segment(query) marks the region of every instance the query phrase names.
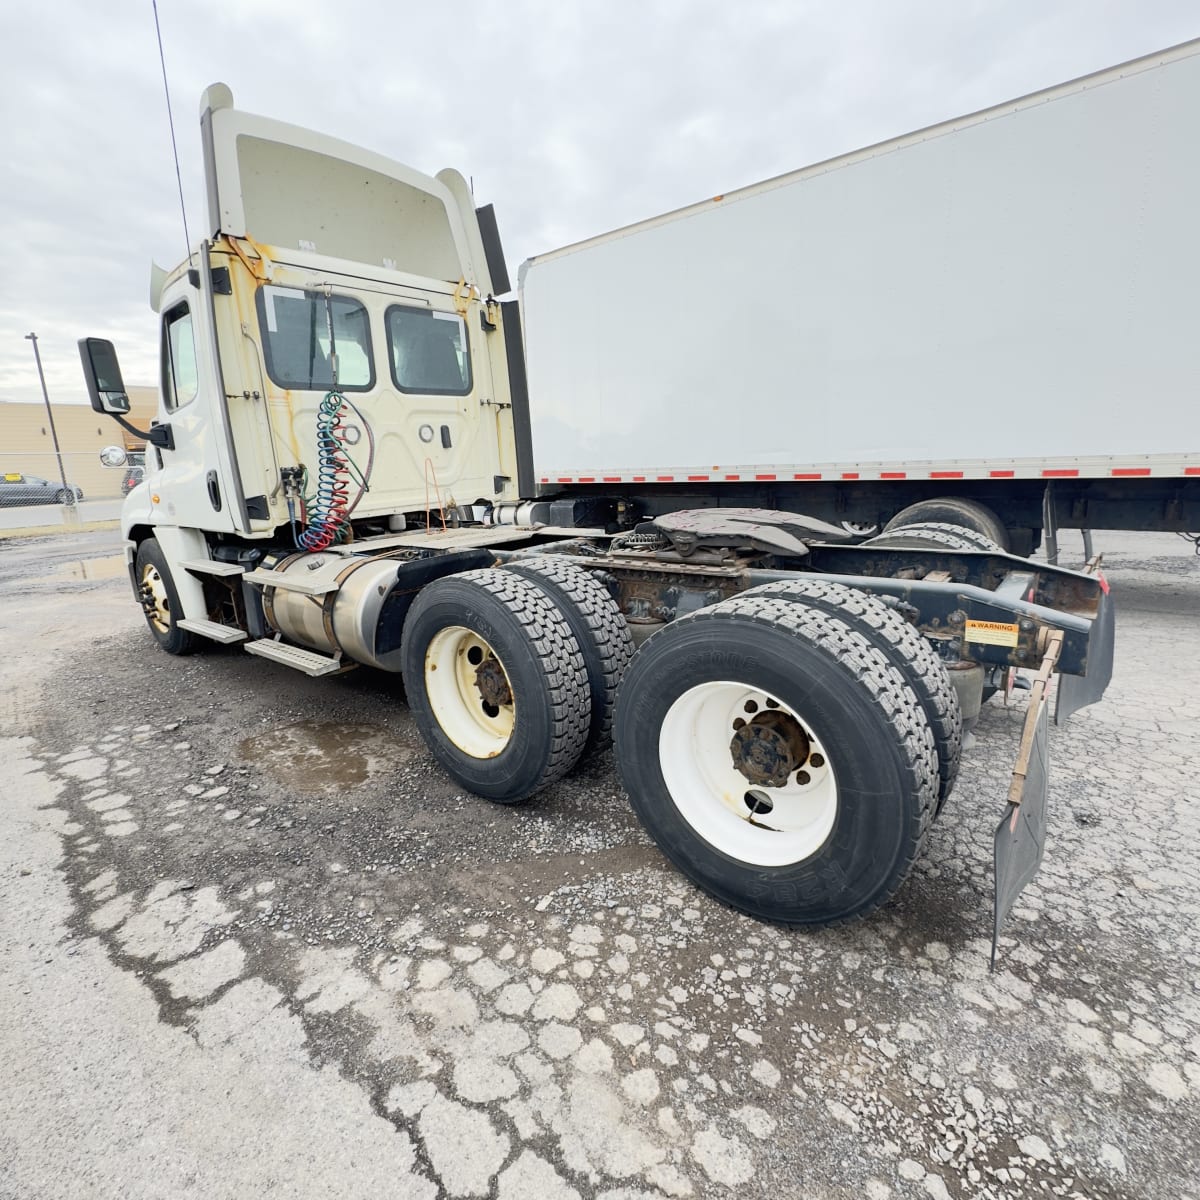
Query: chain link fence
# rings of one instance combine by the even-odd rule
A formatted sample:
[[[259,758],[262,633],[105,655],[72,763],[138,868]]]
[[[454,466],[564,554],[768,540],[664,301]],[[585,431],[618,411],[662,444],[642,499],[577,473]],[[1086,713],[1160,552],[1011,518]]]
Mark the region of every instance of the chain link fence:
[[[105,467],[95,451],[64,451],[60,454],[36,452],[6,453],[0,448],[0,529],[112,520],[118,518],[121,500],[144,478],[143,453],[132,453],[122,467]]]

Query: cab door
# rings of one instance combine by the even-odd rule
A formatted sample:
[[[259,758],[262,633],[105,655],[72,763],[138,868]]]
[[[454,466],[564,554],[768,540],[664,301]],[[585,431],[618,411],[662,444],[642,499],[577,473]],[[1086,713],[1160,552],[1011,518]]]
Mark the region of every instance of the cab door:
[[[155,522],[218,532],[236,531],[236,499],[231,493],[231,475],[223,459],[221,414],[216,405],[218,387],[213,377],[213,357],[202,352],[210,335],[198,288],[191,287],[186,272],[165,289],[160,304],[160,391],[157,424],[169,427],[168,445],[156,448],[162,467],[147,471]]]

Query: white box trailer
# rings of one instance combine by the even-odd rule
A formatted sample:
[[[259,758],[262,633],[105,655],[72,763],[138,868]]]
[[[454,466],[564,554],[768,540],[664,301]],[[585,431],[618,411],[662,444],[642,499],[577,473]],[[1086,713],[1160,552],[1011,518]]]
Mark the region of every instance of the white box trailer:
[[[630,484],[769,484],[779,506],[873,523],[929,495],[966,495],[991,505],[1011,530],[1040,526],[1043,481],[1056,482],[1058,523],[1080,527],[1200,528],[1200,241],[1194,234],[1200,184],[1200,40],[532,258],[521,270],[521,296],[537,477],[542,487]]]

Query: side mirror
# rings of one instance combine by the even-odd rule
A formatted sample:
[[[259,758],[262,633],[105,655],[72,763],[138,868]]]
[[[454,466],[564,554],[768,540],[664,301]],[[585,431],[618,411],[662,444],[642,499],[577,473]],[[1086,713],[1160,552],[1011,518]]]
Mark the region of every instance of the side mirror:
[[[111,415],[124,414],[130,412],[130,402],[123,382],[115,349],[110,341],[97,338],[80,339],[78,344],[85,380],[93,410]]]
[[[113,468],[123,466],[127,462],[128,456],[124,448],[113,444],[102,449],[99,456],[103,466]]]

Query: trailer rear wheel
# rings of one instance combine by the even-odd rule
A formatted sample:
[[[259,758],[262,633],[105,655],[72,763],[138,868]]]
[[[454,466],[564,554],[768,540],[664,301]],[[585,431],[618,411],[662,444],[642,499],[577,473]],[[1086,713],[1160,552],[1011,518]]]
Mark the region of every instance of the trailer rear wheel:
[[[924,522],[935,522],[952,524],[974,530],[987,536],[1004,550],[1008,551],[1009,541],[1006,527],[994,511],[987,506],[977,501],[955,497],[940,497],[917,502],[901,510],[884,527],[884,533],[909,525]]]
[[[834,615],[870,641],[901,674],[917,696],[933,734],[938,757],[939,791],[935,814],[940,813],[956,782],[962,750],[962,713],[958,695],[941,658],[927,640],[893,608],[872,595],[838,583],[822,580],[799,579],[763,585],[741,594],[738,599],[769,597],[804,604]]]
[[[674,621],[637,651],[619,691],[615,728],[618,768],[637,815],[663,852],[688,878],[719,900],[758,918],[791,925],[824,924],[855,918],[885,902],[898,888],[923,849],[937,797],[937,761],[932,734],[916,695],[879,649],[847,623],[815,608],[771,597],[740,597]]]
[[[535,555],[511,560],[503,567],[529,579],[549,595],[563,614],[581,648],[589,682],[591,705],[591,722],[583,754],[606,748],[611,743],[612,720],[618,684],[634,652],[633,640],[619,608],[603,584],[590,573],[562,556]]]
[[[401,654],[403,679],[413,716],[426,743],[443,768],[467,790],[499,803],[517,803],[566,773],[579,757],[590,725],[590,696],[581,649],[563,614],[538,586],[512,572],[485,568],[442,578],[427,585],[414,601],[405,624]]]
[[[155,538],[146,538],[138,547],[135,559],[135,573],[142,605],[151,633],[162,649],[171,655],[180,656],[192,654],[198,645],[195,635],[179,626],[178,622],[183,613],[176,588],[161,547]]]
[[[866,547],[905,549],[930,549],[944,552],[975,551],[1003,552],[1002,548],[985,535],[966,528],[945,523],[926,522],[898,528],[878,535],[861,544]]]
[[[881,540],[918,536],[931,533],[952,536],[971,548],[991,552],[1005,553],[1005,548],[987,535],[968,527],[947,522],[939,522],[925,521],[901,527],[878,535]]]

